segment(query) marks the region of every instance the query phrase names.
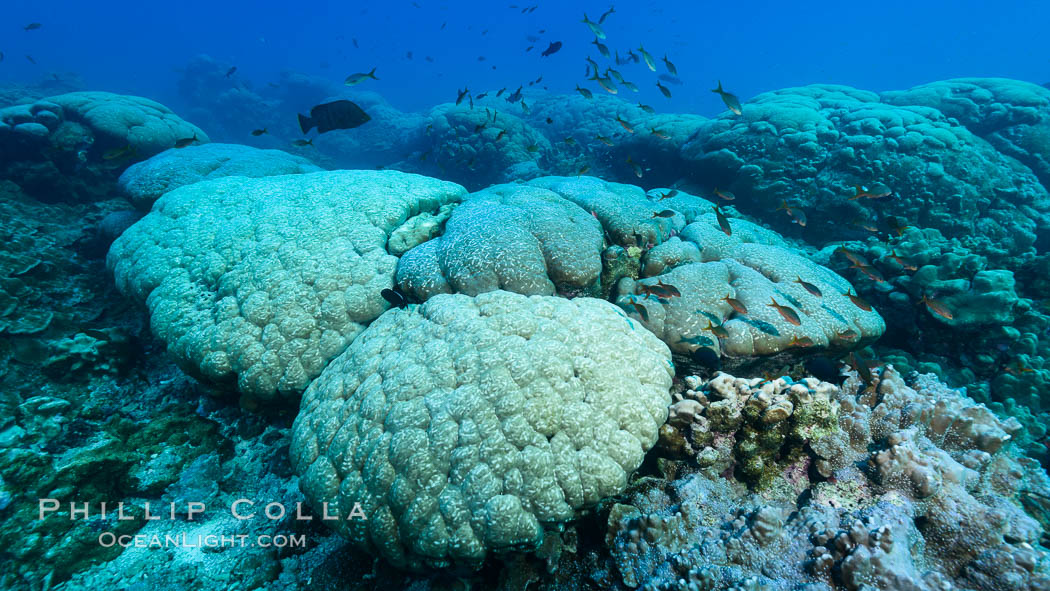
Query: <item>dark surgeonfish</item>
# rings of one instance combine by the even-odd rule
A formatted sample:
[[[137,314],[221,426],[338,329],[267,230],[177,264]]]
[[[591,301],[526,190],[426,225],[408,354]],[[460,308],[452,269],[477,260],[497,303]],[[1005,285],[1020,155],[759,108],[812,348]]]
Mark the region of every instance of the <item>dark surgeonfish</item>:
[[[311,108],[309,117],[298,114],[299,125],[304,134],[316,127],[319,133],[324,133],[334,130],[355,128],[367,122],[372,118],[353,102],[344,99],[318,105]]]

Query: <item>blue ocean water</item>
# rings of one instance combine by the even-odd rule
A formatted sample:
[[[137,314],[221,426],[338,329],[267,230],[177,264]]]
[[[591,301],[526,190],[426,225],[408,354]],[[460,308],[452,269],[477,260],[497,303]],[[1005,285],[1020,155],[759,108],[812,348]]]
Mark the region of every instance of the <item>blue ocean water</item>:
[[[639,99],[667,111],[714,115],[722,108],[717,96],[707,92],[719,80],[741,98],[780,88],[815,83],[843,84],[874,91],[906,88],[927,82],[965,76],[999,76],[1041,83],[1050,80],[1050,43],[1044,33],[1050,7],[1042,1],[891,1],[875,3],[813,2],[495,2],[479,1],[437,2],[430,0],[378,2],[216,2],[188,0],[175,6],[161,3],[8,0],[5,4],[5,29],[0,44],[7,57],[0,68],[0,82],[27,81],[57,73],[74,73],[93,86],[165,100],[174,96],[175,72],[198,53],[238,66],[237,77],[261,86],[287,69],[341,81],[347,75],[376,67],[380,81],[369,85],[402,110],[417,110],[455,97],[457,88],[485,89],[512,88],[543,75],[543,84],[555,92],[570,92],[584,77],[584,56],[598,57],[591,32],[580,22],[584,12],[594,20],[613,5],[616,11],[603,24],[609,49],[625,53],[643,44],[658,61],[665,53],[678,68],[684,85],[672,88],[673,100],[662,98],[641,63],[622,68],[624,76],[640,85]],[[559,52],[546,58],[539,55],[554,40],[565,44]],[[45,26],[25,33],[20,27],[35,21]]]

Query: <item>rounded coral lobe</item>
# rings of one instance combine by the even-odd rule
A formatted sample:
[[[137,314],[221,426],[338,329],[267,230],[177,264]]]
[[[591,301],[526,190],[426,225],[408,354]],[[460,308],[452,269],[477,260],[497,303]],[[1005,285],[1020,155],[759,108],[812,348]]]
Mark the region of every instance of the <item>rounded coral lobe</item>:
[[[334,526],[361,548],[404,568],[479,566],[489,552],[534,547],[541,543],[545,526],[574,519],[578,510],[622,491],[666,420],[673,371],[667,346],[607,302],[589,298],[567,299],[496,291],[475,297],[439,294],[422,305],[387,311],[356,339],[307,389],[294,427],[292,458],[306,496],[317,506],[328,502],[329,512],[341,516]],[[348,519],[357,502],[368,519]]]

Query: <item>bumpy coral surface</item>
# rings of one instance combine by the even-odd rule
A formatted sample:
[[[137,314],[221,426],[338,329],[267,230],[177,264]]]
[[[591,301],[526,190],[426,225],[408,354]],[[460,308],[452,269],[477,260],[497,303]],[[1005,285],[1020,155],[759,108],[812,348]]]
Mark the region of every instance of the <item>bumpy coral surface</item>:
[[[356,546],[406,568],[478,566],[489,552],[537,547],[546,527],[573,519],[577,511],[623,490],[665,420],[673,371],[667,348],[649,333],[628,322],[610,303],[590,298],[567,299],[496,291],[477,296],[437,295],[421,306],[389,311],[374,322],[307,390],[293,433],[292,460],[306,495],[316,505],[326,502],[339,520],[333,523]],[[360,503],[368,520],[349,519],[355,503]]]
[[[842,277],[798,254],[776,233],[743,220],[732,219],[729,236],[720,228],[712,202],[678,191],[654,190],[648,195],[633,185],[606,182],[593,177],[541,177],[519,185],[499,185],[474,194],[452,215],[443,237],[420,245],[400,260],[397,275],[399,287],[421,301],[437,293],[465,293],[469,295],[500,289],[526,294],[609,295],[678,353],[695,356],[701,348],[745,364],[757,357],[790,351],[804,355],[820,349],[847,350],[870,343],[886,328],[879,314],[850,298],[854,288]],[[795,326],[774,303],[799,316]],[[665,295],[662,284],[669,285],[677,291]]]
[[[1025,252],[1050,225],[1046,216],[1050,206],[1047,192],[1031,171],[943,113],[929,107],[888,105],[873,93],[842,86],[816,85],[764,93],[751,100],[741,116],[723,115],[702,125],[693,140],[683,147],[683,157],[694,162],[693,172],[706,182],[736,191],[742,210],[769,215],[783,201],[808,213],[807,231],[824,241],[862,236],[864,226],[885,226],[888,216],[899,216],[914,226],[939,228],[948,238],[982,234],[1010,253]],[[868,188],[870,195],[852,201],[857,185]]]
[[[642,321],[676,351],[689,354],[705,347],[722,356],[747,359],[792,350],[801,354],[824,348],[847,350],[877,339],[886,325],[875,309],[866,309],[849,298],[853,288],[844,278],[798,254],[776,234],[742,220],[731,220],[732,234],[727,236],[720,228],[714,213],[707,213],[685,227],[678,236],[650,250],[644,259],[643,280],[622,279],[618,285],[618,303],[629,309],[644,306],[646,313]],[[676,286],[681,296],[660,297],[660,283]]]
[[[999,421],[991,412],[925,375],[910,386],[888,367],[867,390],[851,379],[842,389],[809,377],[801,381],[742,379],[723,374],[706,383],[690,377],[672,405],[668,431],[678,435],[676,453],[694,454],[702,470],[666,484],[639,487],[627,503],[610,510],[608,539],[621,580],[628,587],[680,589],[715,588],[806,589],[1044,589],[1050,582],[1050,561],[1038,546],[1044,529],[1035,517],[1046,516],[1039,498],[1049,490],[1046,474],[1034,461],[1015,455],[1008,443],[1021,426],[1014,421]],[[735,468],[737,475],[764,474],[762,494],[748,494],[730,477]]]
[[[174,146],[177,141],[195,137],[198,143],[209,142],[208,136],[199,128],[183,120],[165,106],[146,98],[102,92],[75,92],[44,99],[61,107],[64,120],[81,123],[91,130],[101,150],[117,149],[128,147],[134,150],[139,157],[146,158]]]
[[[392,286],[397,258],[386,251],[388,238],[420,212],[435,212],[443,205],[459,200],[465,191],[455,184],[398,172],[344,171],[261,178],[228,177],[184,186],[161,197],[152,212],[123,234],[113,245],[107,258],[120,290],[149,306],[152,328],[186,372],[211,382],[235,386],[249,401],[295,398],[347,344],[388,306],[379,292]]]
[[[234,144],[211,143],[165,151],[145,161],[132,165],[121,176],[118,182],[122,191],[135,206],[147,210],[163,194],[181,186],[201,181],[229,176],[262,177],[315,172],[322,170],[305,158],[277,150],[265,150]]]
[[[1000,78],[960,78],[925,84],[902,91],[889,91],[881,94],[882,101],[896,105],[919,105],[935,108],[946,116],[954,118],[975,134],[987,140],[1001,152],[1015,158],[1031,169],[1046,187],[1050,187],[1050,89],[1024,81]]]
[[[595,217],[551,191],[526,185],[499,185],[474,193],[453,212],[441,237],[422,244],[403,256],[398,265],[397,282],[403,290],[422,302],[437,293],[464,293],[470,295],[501,289],[527,295],[552,295],[556,292],[573,293],[596,287],[602,267],[600,256],[603,241],[601,225]]]
[[[75,92],[45,98],[32,103],[0,108],[0,177],[15,180],[24,191],[43,201],[97,201],[106,199],[114,181],[123,168],[173,146],[178,141],[196,137],[201,144],[208,141],[207,135],[160,104],[144,98],[100,92]]]
[[[398,168],[452,179],[474,190],[491,184],[538,176],[545,173],[540,162],[551,148],[550,142],[540,133],[510,111],[487,109],[476,105],[472,108],[467,105],[444,104],[433,108],[427,116],[422,141],[424,146],[420,152],[398,164]]]

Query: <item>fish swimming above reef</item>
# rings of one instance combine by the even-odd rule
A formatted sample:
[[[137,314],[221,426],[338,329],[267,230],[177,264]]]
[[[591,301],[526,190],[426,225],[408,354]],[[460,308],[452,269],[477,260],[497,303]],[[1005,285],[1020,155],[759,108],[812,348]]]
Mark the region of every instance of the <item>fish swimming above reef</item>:
[[[680,84],[681,82],[677,77],[678,74],[676,66],[669,60],[666,53],[662,59],[670,75],[666,80],[669,81],[673,80],[677,81],[676,83]],[[662,79],[665,75],[661,75]]]
[[[626,162],[631,168],[636,177],[641,178],[643,177],[643,170],[639,164],[634,161],[629,155],[626,160]],[[659,214],[655,214],[654,217],[663,217]]]
[[[605,39],[606,35],[599,25],[600,24],[590,21],[584,12],[584,16],[581,22],[589,27],[593,34],[599,39]]]
[[[859,308],[865,311],[869,312],[873,310],[872,306],[865,300],[851,290],[849,290],[842,295],[848,297],[853,304]]]
[[[924,294],[920,300],[920,304],[924,304],[931,313],[951,321],[954,317],[953,314],[947,306],[942,302],[936,299],[929,298]]]
[[[399,291],[395,289],[386,288],[380,291],[381,297],[393,306],[398,308],[403,309],[407,306],[407,301],[404,295]]]
[[[667,98],[672,98],[672,93],[667,87],[663,85],[657,80],[656,85],[663,95]]]
[[[595,76],[589,79],[597,82],[602,88],[611,94],[617,94],[618,90],[611,78],[605,78],[599,77],[595,75]]]
[[[300,147],[313,146],[313,140],[298,139],[292,142],[293,146]]]
[[[34,22],[26,25],[23,28],[24,31],[31,31],[41,29],[43,25],[38,22]]]
[[[719,79],[717,88],[710,91],[719,95],[726,106],[730,111],[737,115],[742,115],[742,107],[740,101],[734,94],[724,91]]]
[[[690,355],[690,359],[694,362],[711,370],[718,370],[721,366],[721,360],[718,353],[711,348],[707,347],[700,347]]]
[[[610,58],[610,53],[608,47],[600,42],[596,37],[592,42],[593,45],[595,45],[599,52],[599,54],[606,58]]]
[[[544,57],[552,55],[560,50],[563,44],[559,41],[554,41],[549,44],[548,48],[540,54]]]
[[[795,326],[800,326],[801,320],[797,312],[793,309],[787,306],[782,305],[776,302],[775,298],[771,298],[771,303],[766,305],[775,309],[785,321]]]
[[[257,137],[268,133],[268,132],[267,128],[262,128],[260,129],[256,129],[251,132],[251,135]]]
[[[708,319],[708,325],[703,330],[709,331],[717,337],[722,338],[729,338],[730,334],[723,324],[718,325],[714,325],[710,319]]]
[[[136,149],[131,145],[129,144],[121,148],[110,149],[103,153],[102,158],[107,161],[117,160],[136,155]]]
[[[729,191],[725,191],[721,190],[716,187],[713,191],[714,195],[724,200],[728,201],[732,201],[736,199],[735,194]]]
[[[457,98],[455,104],[458,105],[462,103],[465,98],[469,95],[469,88],[465,88],[462,90],[457,90]]]
[[[716,204],[714,210],[719,227],[727,236],[732,236],[732,230],[729,221]]]
[[[644,48],[644,46],[640,46],[638,51],[644,61],[646,65],[651,71],[655,72],[656,68],[655,61],[651,54],[648,53]]]
[[[745,304],[739,300],[734,298],[728,294],[722,298],[734,311],[740,314],[747,314],[748,310]]]
[[[349,76],[344,80],[344,85],[349,86],[354,86],[363,82],[367,79],[379,80],[375,75],[376,69],[374,66],[368,73],[356,73]]]
[[[614,6],[611,5],[609,9],[604,12],[600,17],[597,24],[603,24],[607,17],[615,12]]]
[[[632,300],[627,300],[629,301],[617,303],[621,308],[629,312],[634,312],[644,321],[649,321],[649,316],[648,311],[645,306]]]
[[[822,292],[818,287],[811,283],[804,280],[799,276],[794,282],[798,284],[810,294],[816,297],[822,297]]]
[[[343,99],[314,106],[310,111],[310,117],[298,114],[299,125],[304,134],[316,127],[319,133],[324,133],[335,130],[355,128],[369,121],[372,118],[353,102]]]
[[[175,141],[174,148],[179,149],[187,147],[200,141],[195,133],[192,137],[186,138],[181,138]]]
[[[520,85],[517,90],[516,90],[511,94],[507,96],[505,100],[510,103],[514,103],[522,100],[523,95],[522,94],[522,90],[523,86]]]
[[[575,90],[581,94],[584,98],[589,99],[593,99],[593,94],[590,90],[581,88],[578,84]]]
[[[234,67],[229,68],[226,73],[225,76],[227,79],[231,78],[233,74],[237,71],[237,66],[232,66]]]
[[[879,199],[891,195],[893,191],[883,188],[870,190],[860,185],[854,185],[855,194],[849,200],[870,199]]]

